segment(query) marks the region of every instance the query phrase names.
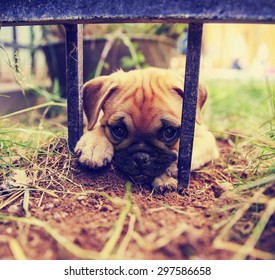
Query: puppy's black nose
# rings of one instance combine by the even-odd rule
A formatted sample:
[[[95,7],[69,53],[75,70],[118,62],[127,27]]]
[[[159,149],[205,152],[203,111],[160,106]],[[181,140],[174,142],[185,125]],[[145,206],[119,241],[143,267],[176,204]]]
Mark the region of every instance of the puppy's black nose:
[[[132,156],[135,163],[139,166],[145,165],[149,163],[150,157],[151,156],[147,153],[143,152],[138,152],[136,153]]]

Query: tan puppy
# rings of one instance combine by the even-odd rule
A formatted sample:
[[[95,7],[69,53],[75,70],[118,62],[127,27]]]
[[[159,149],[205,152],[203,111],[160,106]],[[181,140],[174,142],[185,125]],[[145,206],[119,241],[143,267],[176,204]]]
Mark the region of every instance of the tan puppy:
[[[135,70],[128,72],[119,71],[108,76],[104,76],[91,80],[84,85],[84,95],[83,99],[84,109],[88,122],[87,131],[81,138],[77,144],[75,151],[79,158],[80,163],[95,169],[105,166],[112,161],[136,183],[150,183],[158,192],[177,189],[177,160],[179,144],[179,130],[180,130],[183,95],[182,87],[184,79],[174,71],[155,68],[149,68],[144,70]],[[192,163],[192,170],[200,167],[218,157],[219,153],[213,136],[202,123],[201,110],[207,98],[207,92],[201,85],[199,89]]]

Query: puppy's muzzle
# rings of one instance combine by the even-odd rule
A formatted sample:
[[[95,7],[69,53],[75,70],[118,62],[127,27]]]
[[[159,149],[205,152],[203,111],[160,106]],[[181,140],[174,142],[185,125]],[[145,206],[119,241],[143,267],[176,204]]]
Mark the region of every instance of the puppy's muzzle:
[[[140,183],[148,183],[152,182],[155,177],[160,175],[165,172],[165,171],[172,162],[176,160],[177,157],[175,153],[171,152],[172,151],[166,152],[162,151],[151,145],[147,144],[135,144],[128,147],[127,149],[115,152],[114,159],[115,165],[124,172],[128,174],[135,182]]]

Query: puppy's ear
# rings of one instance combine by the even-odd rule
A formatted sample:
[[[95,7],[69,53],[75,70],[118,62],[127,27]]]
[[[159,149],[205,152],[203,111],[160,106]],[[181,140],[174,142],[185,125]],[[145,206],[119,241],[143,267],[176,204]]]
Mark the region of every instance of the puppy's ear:
[[[199,83],[198,94],[197,102],[196,117],[196,122],[201,125],[202,123],[202,109],[207,99],[208,93],[206,87],[200,84]],[[184,93],[182,89],[178,88],[173,88],[177,93],[179,96],[183,97]]]
[[[201,125],[202,123],[202,109],[207,99],[208,93],[206,87],[200,84],[199,86],[198,93],[197,105],[196,116],[196,122]]]
[[[84,84],[83,89],[83,103],[84,111],[86,115],[88,123],[87,130],[92,130],[96,124],[100,111],[104,105],[105,102],[117,88],[117,85],[113,82],[111,80],[109,76],[102,76],[91,80]]]

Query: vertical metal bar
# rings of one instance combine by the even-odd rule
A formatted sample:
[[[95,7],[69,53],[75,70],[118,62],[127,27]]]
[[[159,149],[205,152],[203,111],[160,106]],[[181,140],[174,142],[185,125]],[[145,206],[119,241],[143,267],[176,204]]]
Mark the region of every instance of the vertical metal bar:
[[[13,45],[14,51],[13,49],[14,55],[14,59],[15,71],[17,72],[19,71],[18,66],[18,58],[19,54],[18,52],[17,37],[17,33],[16,26],[14,26],[12,27],[13,33]]]
[[[184,190],[189,186],[191,164],[195,125],[196,113],[197,100],[198,86],[200,65],[201,47],[203,24],[201,23],[190,23],[188,31],[188,41],[187,50],[186,65],[184,85],[184,92],[182,114],[181,130],[179,151],[178,166],[178,182],[179,184],[178,189],[179,193],[184,193]]]
[[[35,37],[34,32],[34,27],[32,26],[30,26],[30,49],[31,65],[31,72],[33,76],[35,73],[35,56],[34,41]]]
[[[69,24],[65,25],[66,31],[66,84],[67,102],[68,124],[68,142],[70,151],[73,152],[77,142],[83,133],[83,109],[82,98],[83,94],[82,90],[83,84],[83,25]]]

